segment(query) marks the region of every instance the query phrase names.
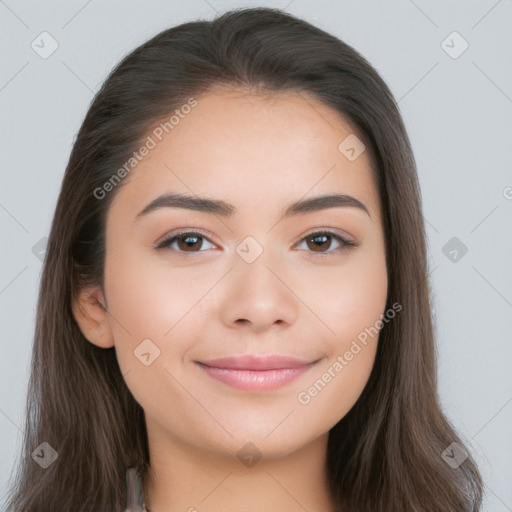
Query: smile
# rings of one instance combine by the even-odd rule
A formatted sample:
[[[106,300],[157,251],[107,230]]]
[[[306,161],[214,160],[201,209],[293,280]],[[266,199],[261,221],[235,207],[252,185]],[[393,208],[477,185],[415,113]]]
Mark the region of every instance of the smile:
[[[269,391],[278,389],[291,382],[307,371],[319,361],[307,362],[288,356],[257,356],[247,355],[243,356],[222,358],[204,362],[194,362],[197,366],[209,376],[234,388],[247,391]]]

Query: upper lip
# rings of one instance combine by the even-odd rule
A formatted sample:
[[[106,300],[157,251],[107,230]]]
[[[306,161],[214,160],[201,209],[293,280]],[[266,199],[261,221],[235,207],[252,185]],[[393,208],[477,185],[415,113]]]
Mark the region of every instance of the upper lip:
[[[245,370],[267,370],[278,369],[299,368],[317,361],[306,361],[292,356],[284,355],[242,355],[234,356],[224,357],[198,362],[207,366],[224,369]]]

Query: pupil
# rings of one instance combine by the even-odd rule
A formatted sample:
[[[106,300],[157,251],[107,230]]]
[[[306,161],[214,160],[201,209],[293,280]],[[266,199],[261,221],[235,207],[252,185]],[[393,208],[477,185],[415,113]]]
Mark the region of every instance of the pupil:
[[[322,249],[321,244],[325,244],[328,239],[328,235],[317,235],[313,237],[310,240],[314,241],[314,248],[317,249],[319,248]],[[319,241],[320,245],[317,245],[317,241],[319,240],[321,239],[324,240],[320,242]],[[324,249],[329,247],[327,246],[328,247],[324,247]]]
[[[181,240],[179,241],[184,241],[186,247],[189,248],[194,248],[195,245],[201,245],[199,241],[200,237],[196,236],[185,235],[179,239]],[[190,241],[190,240],[195,240],[191,242]]]

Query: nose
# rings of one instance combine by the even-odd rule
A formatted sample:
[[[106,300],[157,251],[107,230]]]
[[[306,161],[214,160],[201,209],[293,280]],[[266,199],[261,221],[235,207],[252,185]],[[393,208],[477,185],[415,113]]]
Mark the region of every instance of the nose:
[[[289,269],[285,270],[269,260],[265,252],[251,264],[240,259],[235,262],[234,267],[224,281],[221,301],[219,305],[221,318],[226,326],[246,329],[256,332],[264,332],[276,326],[286,327],[296,322],[300,309],[300,301],[295,291],[297,278],[293,278],[294,273]]]

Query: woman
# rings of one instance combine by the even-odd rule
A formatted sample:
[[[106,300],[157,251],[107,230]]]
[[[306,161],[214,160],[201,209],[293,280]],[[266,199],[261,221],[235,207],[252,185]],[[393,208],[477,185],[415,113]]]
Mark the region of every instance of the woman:
[[[41,285],[27,409],[25,448],[8,511],[48,511],[181,510],[478,511],[482,501],[482,480],[474,461],[440,408],[437,393],[435,351],[427,271],[425,236],[415,163],[403,123],[389,88],[365,59],[344,42],[280,10],[261,8],[231,11],[210,22],[192,22],[162,32],[124,58],[111,73],[91,105],[72,149],[51,229]]]

